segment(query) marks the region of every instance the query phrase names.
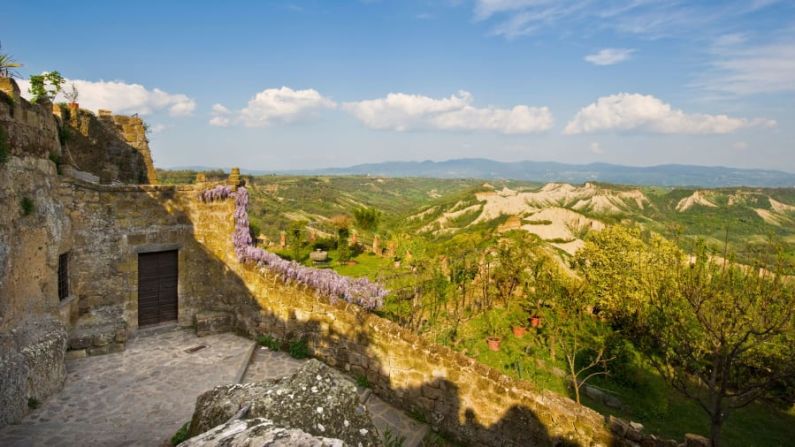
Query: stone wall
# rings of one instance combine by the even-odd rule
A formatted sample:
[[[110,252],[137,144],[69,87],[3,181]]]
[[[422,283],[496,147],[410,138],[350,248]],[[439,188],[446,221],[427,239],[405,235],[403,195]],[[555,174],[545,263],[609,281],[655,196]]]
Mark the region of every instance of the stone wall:
[[[270,334],[282,340],[306,339],[316,357],[331,365],[356,375],[365,376],[377,394],[400,407],[421,415],[435,427],[470,445],[514,446],[541,445],[620,445],[624,437],[615,437],[603,416],[560,395],[535,388],[530,384],[512,379],[461,354],[418,337],[394,323],[363,310],[357,306],[341,302],[334,304],[304,288],[288,284],[254,266],[237,263],[230,236],[233,229],[232,200],[206,205],[209,215],[199,212],[193,216],[196,239],[243,281],[244,290],[229,288],[227,293],[255,300],[258,306],[237,306],[232,309],[235,313],[239,331],[249,335]],[[225,207],[225,213],[219,213],[218,207]]]
[[[160,232],[167,243],[178,243],[179,219],[170,218],[169,202],[156,194],[144,201],[151,201],[145,223],[126,213],[139,211],[133,207],[126,208],[125,195],[139,196],[147,192],[119,190],[119,201],[105,199],[99,186],[71,179],[58,173],[69,171],[55,162],[68,162],[69,153],[62,145],[64,124],[54,115],[52,104],[32,104],[20,97],[17,85],[9,78],[0,78],[0,141],[8,156],[0,165],[0,282],[0,426],[19,421],[34,403],[45,399],[60,388],[65,377],[64,362],[67,334],[91,319],[97,310],[114,309],[104,305],[116,299],[129,300],[131,291],[120,297],[109,288],[110,296],[101,289],[127,274],[123,262],[130,263],[130,257],[113,256],[124,249],[117,238],[141,231],[159,231],[167,225],[170,231]],[[74,145],[76,154],[109,152],[104,162],[117,165],[116,174],[107,177],[110,181],[150,179],[146,173],[152,162],[141,162],[144,148],[148,154],[141,120],[113,117],[109,126],[91,118],[85,141]],[[68,252],[74,255],[70,263],[71,294],[61,301],[58,295],[58,255]],[[123,263],[101,266],[96,258],[103,255],[105,261],[118,258]],[[125,336],[127,327],[124,318],[135,319],[133,315],[121,315]],[[129,224],[129,232],[112,231]],[[193,241],[189,231],[182,239]],[[114,151],[126,151],[126,155],[114,155]],[[123,302],[119,308],[130,308],[129,303]]]

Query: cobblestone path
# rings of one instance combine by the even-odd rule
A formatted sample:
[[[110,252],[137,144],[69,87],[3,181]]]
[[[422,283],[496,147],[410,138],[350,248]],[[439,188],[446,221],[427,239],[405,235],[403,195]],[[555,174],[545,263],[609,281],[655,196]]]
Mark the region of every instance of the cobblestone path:
[[[417,447],[429,431],[428,426],[419,422],[377,397],[364,388],[360,388],[360,394],[368,409],[374,424],[383,435],[388,430],[394,438],[403,438],[403,447]],[[304,361],[294,359],[284,352],[276,352],[260,347],[255,351],[242,382],[252,382],[290,375],[302,365]]]
[[[172,328],[165,331],[139,335],[128,342],[126,350],[121,353],[71,360],[67,362],[67,378],[64,389],[26,417],[21,424],[8,426],[0,430],[0,445],[5,447],[16,446],[158,446],[173,435],[182,424],[189,421],[198,395],[218,385],[235,382],[248,360],[254,342],[231,334],[225,334],[196,338],[192,331]],[[199,345],[206,347],[190,354],[184,350]]]

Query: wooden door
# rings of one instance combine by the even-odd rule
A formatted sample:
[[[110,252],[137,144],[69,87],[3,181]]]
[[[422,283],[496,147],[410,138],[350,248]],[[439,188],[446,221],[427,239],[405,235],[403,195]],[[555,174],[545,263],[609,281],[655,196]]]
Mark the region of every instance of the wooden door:
[[[178,251],[164,251],[166,252],[140,253],[138,257],[138,325],[142,326],[177,320],[178,312],[178,298],[177,294],[178,278]]]

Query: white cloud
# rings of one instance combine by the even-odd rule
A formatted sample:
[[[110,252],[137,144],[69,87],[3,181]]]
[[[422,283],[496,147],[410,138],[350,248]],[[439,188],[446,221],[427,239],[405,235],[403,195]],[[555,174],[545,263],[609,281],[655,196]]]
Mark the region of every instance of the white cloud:
[[[382,98],[346,103],[342,106],[368,127],[375,129],[402,131],[425,129],[477,131],[492,131],[508,134],[516,134],[546,131],[553,125],[553,119],[548,107],[533,107],[518,105],[508,109],[492,107],[479,108],[472,106],[472,96],[467,92],[461,91],[449,97],[437,99],[425,96],[400,93],[391,93]]]
[[[634,49],[610,48],[605,48],[584,57],[584,60],[593,64],[603,66],[616,64],[628,60],[635,51]]]
[[[666,134],[726,134],[745,128],[757,126],[773,127],[777,123],[773,120],[736,118],[725,115],[691,114],[675,109],[654,96],[637,94],[621,93],[600,98],[595,102],[581,109],[565,128],[564,134],[578,134],[605,131],[635,131]]]
[[[91,110],[106,109],[112,110],[114,113],[125,114],[137,113],[141,115],[146,115],[163,110],[168,110],[169,114],[176,117],[191,115],[196,106],[196,102],[191,98],[183,94],[174,94],[163,91],[157,88],[150,90],[139,84],[130,84],[120,81],[99,81],[95,82],[82,80],[65,80],[64,89],[70,88],[70,84],[74,84],[79,93],[78,101],[82,108]],[[24,97],[29,98],[29,81],[22,79],[19,83]],[[64,101],[63,95],[59,94],[54,101]]]
[[[666,36],[702,36],[709,32],[726,28],[729,23],[743,19],[745,15],[754,13],[761,9],[777,2],[773,0],[759,0],[749,4],[748,0],[728,0],[716,6],[710,2],[689,2],[677,0],[620,0],[600,1],[578,0],[475,0],[473,14],[476,22],[489,21],[493,33],[510,39],[546,30],[551,30],[567,35],[574,33],[581,35],[607,29],[625,33],[655,38]]]
[[[599,142],[591,142],[590,147],[590,151],[595,154],[599,155],[604,154],[604,151]]]
[[[299,90],[294,90],[288,87],[283,87],[279,89],[273,88],[264,90],[256,94],[240,112],[240,118],[247,127],[264,127],[276,123],[288,123],[297,121],[320,109],[336,107],[336,103],[313,89]]]
[[[231,112],[228,108],[221,104],[215,103],[212,107],[212,112],[216,114],[230,114]]]
[[[733,95],[745,95],[787,92],[795,92],[795,40],[782,41],[758,45],[743,45],[744,40],[726,38],[716,43],[713,49],[713,59],[711,63],[711,69],[706,72],[697,83],[697,86],[710,91]]]
[[[212,117],[209,121],[209,124],[214,126],[221,127],[227,127],[231,124],[231,120],[229,116],[232,112],[226,107],[221,104],[216,103],[212,107]]]

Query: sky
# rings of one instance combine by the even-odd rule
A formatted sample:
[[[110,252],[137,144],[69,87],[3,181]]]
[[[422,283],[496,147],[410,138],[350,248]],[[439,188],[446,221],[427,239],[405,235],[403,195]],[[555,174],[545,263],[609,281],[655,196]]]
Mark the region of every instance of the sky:
[[[24,64],[19,77],[57,69],[78,90],[80,107],[141,115],[150,126],[153,157],[157,167],[204,166],[275,170],[333,167],[393,160],[438,160],[479,157],[505,161],[529,160],[579,163],[601,162],[643,166],[673,163],[773,169],[795,172],[795,0],[688,0],[461,0],[153,1],[5,1],[0,31],[2,49]]]

